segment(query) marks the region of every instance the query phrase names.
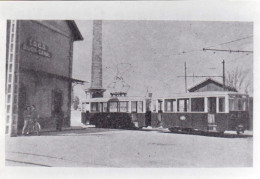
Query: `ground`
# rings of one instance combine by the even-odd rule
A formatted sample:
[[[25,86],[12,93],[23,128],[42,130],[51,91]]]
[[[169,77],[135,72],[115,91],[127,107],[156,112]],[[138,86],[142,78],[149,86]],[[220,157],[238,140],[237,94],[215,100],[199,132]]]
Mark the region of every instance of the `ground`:
[[[49,166],[60,167],[64,166],[71,167],[251,167],[253,162],[253,138],[250,136],[244,136],[238,137],[235,135],[227,134],[221,137],[199,135],[177,134],[160,129],[127,130],[90,128],[76,128],[73,130],[68,130],[60,132],[45,132],[40,136],[22,136],[10,138],[6,138],[6,166]],[[74,117],[73,125],[80,125],[79,112],[75,112]]]

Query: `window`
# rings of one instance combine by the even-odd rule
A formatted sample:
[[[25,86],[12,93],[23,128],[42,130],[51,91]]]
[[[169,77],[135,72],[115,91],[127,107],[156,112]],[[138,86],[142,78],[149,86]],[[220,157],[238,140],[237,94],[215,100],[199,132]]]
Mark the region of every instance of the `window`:
[[[155,112],[156,112],[156,100],[153,100],[152,103],[152,111]]]
[[[118,102],[110,102],[109,105],[109,111],[112,112],[118,112]]]
[[[124,101],[121,101],[120,103],[120,107],[119,112],[128,112],[128,102]]]
[[[219,100],[219,112],[225,112],[225,98],[224,97],[220,97]]]
[[[168,112],[176,112],[176,100],[174,99],[166,99],[165,102],[165,111]]]
[[[131,104],[131,112],[137,112],[137,101],[132,101]]]
[[[107,103],[105,102],[103,103],[102,104],[102,112],[107,112],[108,111],[107,107]]]
[[[166,101],[166,110],[164,111],[168,112],[172,112],[172,101]]]
[[[241,98],[239,98],[238,101],[238,110],[241,111],[243,106],[242,102],[243,104],[243,102]]]
[[[98,103],[99,102],[92,102],[91,105],[91,112],[99,112]]]
[[[203,112],[204,110],[204,98],[192,98],[191,101],[191,111],[198,112]]]
[[[249,108],[248,107],[247,99],[243,99],[243,111],[245,111]]]
[[[138,105],[137,112],[143,112],[143,101],[138,101]]]
[[[173,112],[177,112],[177,101],[175,100],[173,100]]]
[[[188,110],[189,103],[189,99],[178,99],[178,103],[177,108],[178,112],[187,112]]]
[[[230,98],[229,101],[229,110],[232,111],[243,111],[247,110],[247,103],[246,99],[240,98]]]

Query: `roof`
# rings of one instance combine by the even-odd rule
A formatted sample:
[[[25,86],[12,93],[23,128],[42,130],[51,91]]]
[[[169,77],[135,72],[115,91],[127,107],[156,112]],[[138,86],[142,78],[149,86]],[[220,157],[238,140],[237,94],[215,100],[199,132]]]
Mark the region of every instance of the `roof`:
[[[86,82],[86,81],[75,79],[69,77],[56,74],[51,73],[38,70],[30,69],[22,68],[19,70],[26,72],[34,73],[35,74],[47,76],[61,79],[71,82],[79,83],[83,83]]]
[[[151,98],[146,98],[142,96],[122,96],[124,97],[118,96],[120,97],[107,97],[95,98],[91,98],[83,100],[83,102],[101,102],[116,101],[141,101],[146,99],[150,99]]]
[[[193,92],[204,86],[205,86],[210,83],[213,83],[218,86],[222,88],[224,88],[223,84],[210,78],[207,79],[198,84],[194,86],[187,90],[190,92]],[[225,86],[225,89],[229,91],[238,92],[235,88],[229,86]]]
[[[69,26],[72,30],[74,37],[74,39],[75,41],[82,40],[84,39],[77,26],[74,20],[67,20],[67,22]]]
[[[169,96],[164,96],[153,98],[156,99],[176,99],[189,98],[206,97],[221,97],[229,95],[235,95],[244,96],[248,96],[247,94],[235,92],[233,91],[207,91],[205,92],[199,92],[183,93],[176,93]]]

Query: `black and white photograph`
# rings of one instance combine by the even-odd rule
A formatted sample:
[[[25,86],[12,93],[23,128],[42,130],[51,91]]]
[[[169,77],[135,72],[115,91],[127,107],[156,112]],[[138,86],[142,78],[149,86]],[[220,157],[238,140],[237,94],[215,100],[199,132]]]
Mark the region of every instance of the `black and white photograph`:
[[[4,112],[3,122],[4,142],[4,168],[26,168],[66,167],[62,170],[77,168],[89,168],[100,169],[104,168],[119,169],[136,168],[140,169],[213,168],[224,169],[233,168],[242,169],[254,167],[254,135],[257,129],[255,125],[255,84],[256,76],[254,72],[255,67],[255,20],[191,19],[127,19],[99,18],[74,18],[44,18],[4,18],[1,28],[4,32],[5,46],[3,79],[4,83],[2,87],[5,97],[2,101]]]

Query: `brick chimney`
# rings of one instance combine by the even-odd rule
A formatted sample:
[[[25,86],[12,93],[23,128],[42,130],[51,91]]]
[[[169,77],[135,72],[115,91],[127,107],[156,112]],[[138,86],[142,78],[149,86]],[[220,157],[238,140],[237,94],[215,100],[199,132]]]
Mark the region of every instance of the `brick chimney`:
[[[89,95],[93,98],[103,97],[103,94],[105,90],[102,86],[102,20],[94,20],[93,23],[93,33],[92,52],[92,59],[91,78],[91,86],[88,90],[87,92],[91,94]]]

